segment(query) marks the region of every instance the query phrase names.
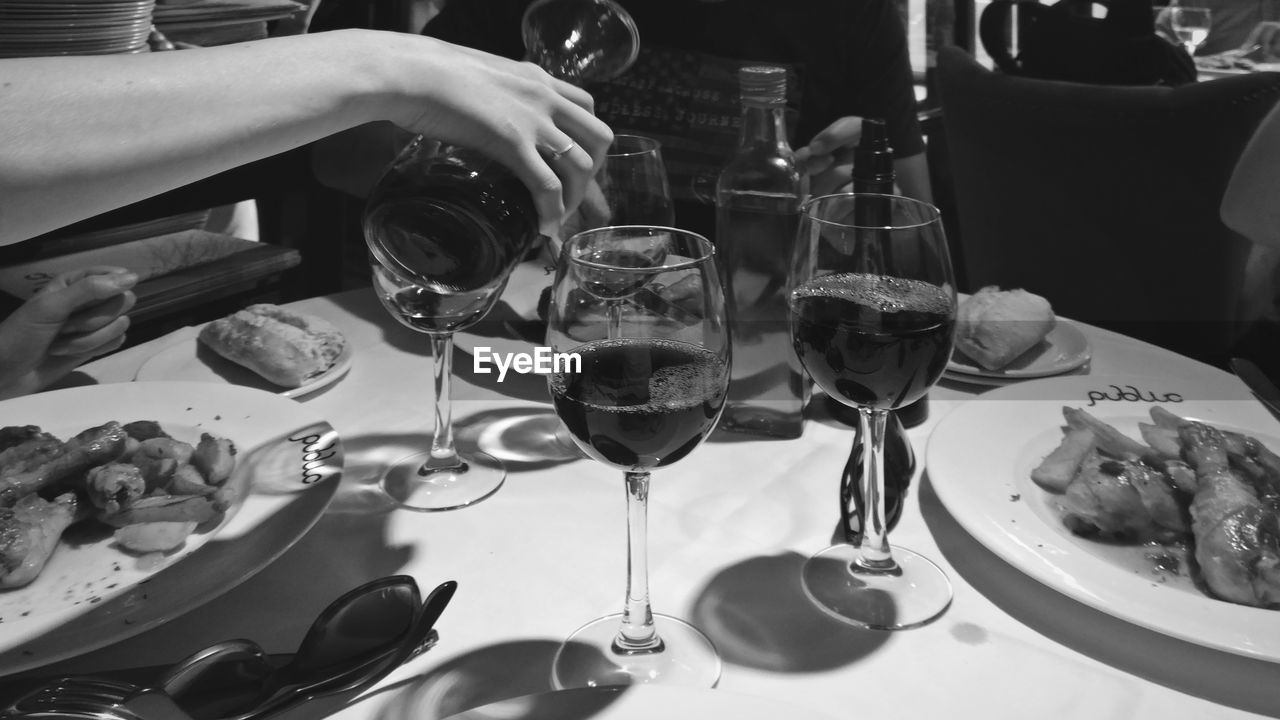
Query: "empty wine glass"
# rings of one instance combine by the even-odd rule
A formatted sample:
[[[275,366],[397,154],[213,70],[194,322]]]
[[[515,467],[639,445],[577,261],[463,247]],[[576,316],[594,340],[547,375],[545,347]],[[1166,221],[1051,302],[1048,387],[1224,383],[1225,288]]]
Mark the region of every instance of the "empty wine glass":
[[[1178,39],[1190,55],[1194,56],[1197,48],[1207,40],[1211,26],[1211,11],[1207,8],[1179,6],[1171,6],[1170,11],[1170,24]]]
[[[729,381],[730,349],[724,297],[710,241],[694,233],[664,227],[622,226],[585,231],[568,240],[560,255],[550,305],[547,343],[555,352],[576,355],[578,364],[548,377],[554,408],[579,447],[592,458],[624,473],[627,492],[628,542],[627,585],[623,612],[598,619],[576,630],[559,649],[554,662],[554,681],[559,688],[647,683],[664,683],[715,686],[722,666],[712,642],[687,622],[651,612],[647,573],[647,503],[651,471],[675,463],[693,451],[714,428],[722,409]],[[665,301],[650,307],[629,302],[618,336],[606,329],[604,307],[613,296],[643,283]]]
[[[617,225],[648,225],[670,227],[676,225],[668,177],[658,140],[638,135],[620,134],[615,136],[606,154],[602,167],[588,186],[578,209],[565,220],[562,237],[569,237],[584,230]],[[556,241],[551,248],[553,259],[558,256],[560,242]]]
[[[527,57],[555,77],[579,85],[588,82],[608,79],[621,74],[635,61],[639,51],[639,35],[635,22],[629,14],[612,0],[535,0],[526,10],[522,18],[522,35]]]
[[[606,155],[604,164],[597,178],[607,214],[598,226],[613,225],[648,225],[672,227],[675,223],[667,173],[658,141],[649,137],[622,134],[616,135]]]
[[[860,432],[871,450],[863,453],[862,492],[866,513],[860,545],[837,544],[809,558],[801,575],[806,594],[827,613],[852,624],[877,629],[909,628],[928,622],[947,609],[952,591],[945,573],[925,557],[888,542],[885,508],[885,436],[888,413],[921,398],[942,375],[952,351],[956,301],[950,258],[938,211],[933,206],[905,197],[870,194],[842,194],[815,198],[804,205],[789,285],[790,325],[794,349],[808,374],[827,394],[859,412]]]

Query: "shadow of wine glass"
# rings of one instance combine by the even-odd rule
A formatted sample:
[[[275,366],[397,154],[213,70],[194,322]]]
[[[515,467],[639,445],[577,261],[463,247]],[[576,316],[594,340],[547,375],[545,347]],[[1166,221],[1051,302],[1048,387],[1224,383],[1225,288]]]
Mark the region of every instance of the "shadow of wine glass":
[[[889,633],[861,629],[829,617],[807,597],[801,584],[801,573],[807,558],[796,553],[788,552],[779,555],[754,557],[723,569],[699,593],[692,607],[691,619],[716,645],[725,661],[751,668],[781,673],[804,673],[826,671],[857,662],[869,656],[890,637]]]
[[[459,442],[473,444],[484,452],[501,461],[512,471],[543,469],[585,458],[564,429],[557,415],[549,409],[525,408],[505,408],[473,414],[467,417],[465,424],[455,429],[455,437]]]

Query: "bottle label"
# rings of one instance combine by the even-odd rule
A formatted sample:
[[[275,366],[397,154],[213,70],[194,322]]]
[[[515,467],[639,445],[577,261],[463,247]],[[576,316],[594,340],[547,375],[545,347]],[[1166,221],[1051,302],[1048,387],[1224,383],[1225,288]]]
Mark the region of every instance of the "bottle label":
[[[716,176],[737,147],[741,112],[738,87],[738,70],[742,61],[660,46],[644,45],[634,65],[619,78],[589,86],[595,100],[595,114],[617,132],[648,136],[659,140],[670,180],[672,199],[713,204]],[[801,100],[798,66],[782,65],[788,72],[786,110],[789,133],[795,127]]]

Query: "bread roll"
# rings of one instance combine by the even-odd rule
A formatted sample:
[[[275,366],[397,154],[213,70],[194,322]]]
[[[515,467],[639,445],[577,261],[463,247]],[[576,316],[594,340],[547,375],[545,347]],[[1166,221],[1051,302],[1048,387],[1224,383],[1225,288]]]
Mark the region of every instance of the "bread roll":
[[[1050,303],[1044,298],[1021,289],[1002,291],[994,286],[987,286],[958,304],[955,346],[968,357],[987,370],[999,370],[1041,342],[1055,326],[1055,319]]]
[[[199,334],[199,340],[223,357],[252,370],[273,383],[288,388],[295,388],[332,367],[344,349],[345,339],[335,327],[322,319],[297,313],[269,304],[256,304],[206,325]]]

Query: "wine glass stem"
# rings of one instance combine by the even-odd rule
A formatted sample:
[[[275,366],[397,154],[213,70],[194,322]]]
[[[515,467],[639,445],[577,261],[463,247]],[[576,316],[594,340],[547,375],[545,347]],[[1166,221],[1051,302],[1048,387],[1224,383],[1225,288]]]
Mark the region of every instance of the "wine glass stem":
[[[623,300],[617,299],[612,299],[607,302],[607,335],[608,339],[617,339],[621,337],[621,331],[623,311]]]
[[[655,653],[663,651],[663,643],[655,628],[650,604],[647,574],[647,509],[650,477],[648,472],[626,472],[628,531],[628,571],[626,601],[620,631],[614,641],[612,651],[621,654]]]
[[[863,529],[863,535],[855,565],[855,570],[887,572],[897,568],[891,554],[885,517],[884,486],[884,449],[888,410],[864,408],[859,411],[861,436],[869,441],[863,451],[862,494],[867,511]]]
[[[451,372],[453,341],[453,333],[430,333],[433,363],[434,397],[434,430],[431,453],[431,460],[423,465],[420,474],[465,466],[458,457],[454,443],[451,419]]]

